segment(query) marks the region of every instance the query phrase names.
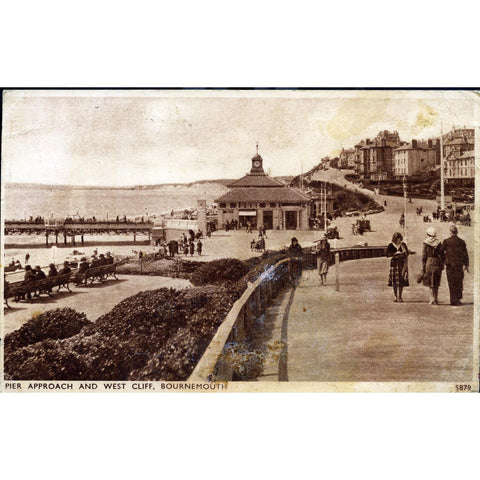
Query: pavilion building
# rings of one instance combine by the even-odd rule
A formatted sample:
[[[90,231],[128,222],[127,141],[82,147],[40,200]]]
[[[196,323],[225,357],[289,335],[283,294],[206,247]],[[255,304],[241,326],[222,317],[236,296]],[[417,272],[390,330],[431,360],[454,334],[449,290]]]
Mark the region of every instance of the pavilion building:
[[[220,228],[224,228],[226,222],[237,221],[240,228],[246,228],[248,221],[253,229],[263,225],[268,229],[309,230],[309,219],[313,205],[311,198],[297,189],[292,188],[266,174],[263,168],[263,159],[258,153],[258,144],[257,153],[251,160],[252,163],[250,173],[228,185],[231,190],[216,200],[218,207],[218,224]]]

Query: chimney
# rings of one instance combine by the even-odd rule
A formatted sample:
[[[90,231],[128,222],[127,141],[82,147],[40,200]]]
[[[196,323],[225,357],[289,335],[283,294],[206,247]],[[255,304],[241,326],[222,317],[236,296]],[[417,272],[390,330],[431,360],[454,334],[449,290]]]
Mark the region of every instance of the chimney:
[[[432,139],[428,139],[428,148],[432,148],[433,146]]]
[[[413,149],[417,148],[417,141],[416,139],[412,139],[412,148],[415,148]]]
[[[367,146],[368,145],[370,144],[370,140],[368,137],[365,142]]]

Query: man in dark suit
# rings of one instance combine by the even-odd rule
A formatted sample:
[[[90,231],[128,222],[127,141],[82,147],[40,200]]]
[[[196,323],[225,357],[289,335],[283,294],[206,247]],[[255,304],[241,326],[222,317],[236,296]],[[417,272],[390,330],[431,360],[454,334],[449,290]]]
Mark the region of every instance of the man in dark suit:
[[[460,305],[462,297],[463,288],[464,268],[468,273],[469,259],[465,241],[461,239],[457,236],[458,230],[455,225],[451,225],[450,228],[451,236],[442,242],[444,251],[447,278],[450,292],[450,301],[451,305]]]

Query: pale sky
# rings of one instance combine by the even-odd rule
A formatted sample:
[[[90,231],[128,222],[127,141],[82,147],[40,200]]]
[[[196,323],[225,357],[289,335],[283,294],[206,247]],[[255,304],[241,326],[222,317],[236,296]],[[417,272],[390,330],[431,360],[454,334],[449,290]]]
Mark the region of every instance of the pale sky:
[[[381,130],[397,130],[404,141],[439,136],[441,121],[445,134],[453,125],[473,128],[478,123],[480,98],[475,92],[435,91],[209,91],[13,91],[3,94],[2,170],[5,182],[81,185],[116,186],[184,182],[222,178],[237,178],[249,171],[257,140],[265,169],[272,175],[295,175],[316,165],[324,155],[337,155],[342,147],[350,148],[362,138],[373,137]]]

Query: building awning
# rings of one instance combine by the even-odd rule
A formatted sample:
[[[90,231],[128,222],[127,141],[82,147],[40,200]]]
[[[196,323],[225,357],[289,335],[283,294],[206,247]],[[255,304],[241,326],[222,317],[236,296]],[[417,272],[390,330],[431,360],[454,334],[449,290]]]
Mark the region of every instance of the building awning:
[[[239,211],[239,216],[256,216],[257,214],[257,212],[255,211]]]

